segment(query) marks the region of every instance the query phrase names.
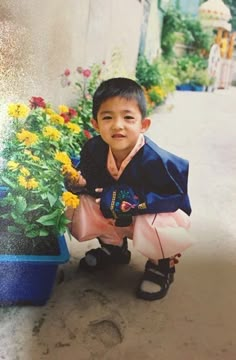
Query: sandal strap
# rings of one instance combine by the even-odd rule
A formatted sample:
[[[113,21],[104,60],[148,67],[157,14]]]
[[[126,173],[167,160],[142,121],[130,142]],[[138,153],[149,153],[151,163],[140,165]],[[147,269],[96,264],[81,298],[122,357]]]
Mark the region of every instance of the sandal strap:
[[[168,258],[163,259],[159,260],[158,264],[155,264],[149,260],[147,262],[145,266],[145,270],[154,269],[152,270],[158,271],[164,274],[175,273],[175,267],[170,267],[170,259]]]
[[[163,274],[163,277],[161,274],[155,273],[149,269],[150,270],[146,269],[143,276],[140,284],[138,289],[137,290],[137,296],[142,299],[151,301],[153,300],[157,300],[162,298],[166,295],[171,284],[174,280],[174,274],[172,273]],[[158,291],[150,292],[142,290],[141,286],[142,286],[143,281],[146,281],[144,280],[152,282],[160,286],[161,289]]]
[[[89,250],[85,253],[85,257],[80,260],[79,267],[81,269],[91,271],[104,269],[114,264],[128,264],[130,261],[131,256],[131,252],[128,249],[121,251],[120,247],[116,246],[112,246],[112,251],[106,252],[107,248],[103,247]],[[95,261],[91,260],[92,257]]]
[[[162,275],[155,273],[152,271],[145,271],[143,276],[142,281],[149,281],[154,283],[158,285],[162,288],[164,288],[168,287],[169,283],[170,283],[168,275]]]
[[[111,261],[111,256],[106,253],[106,252],[101,249],[103,248],[95,248],[97,249],[92,249],[86,252],[85,255],[85,259],[87,255],[92,256],[96,259],[96,263],[99,264],[103,263],[104,264],[109,264]]]

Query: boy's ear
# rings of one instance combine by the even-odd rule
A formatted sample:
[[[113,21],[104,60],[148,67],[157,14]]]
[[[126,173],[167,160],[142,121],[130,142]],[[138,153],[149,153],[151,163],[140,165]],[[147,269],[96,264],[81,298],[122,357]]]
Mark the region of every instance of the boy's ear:
[[[143,120],[142,118],[141,129],[141,133],[142,133],[146,132],[149,128],[151,124],[151,119],[149,118],[144,118]]]
[[[98,132],[99,132],[98,122],[94,119],[91,119],[91,123],[94,129]]]

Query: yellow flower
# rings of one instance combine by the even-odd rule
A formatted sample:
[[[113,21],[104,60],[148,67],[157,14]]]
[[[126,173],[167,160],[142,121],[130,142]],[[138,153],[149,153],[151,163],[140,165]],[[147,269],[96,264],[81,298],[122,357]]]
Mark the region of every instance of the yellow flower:
[[[19,175],[18,178],[18,182],[23,188],[24,186],[24,188],[29,190],[34,189],[38,187],[38,182],[33,178],[28,179],[24,176],[23,175]]]
[[[18,104],[20,103],[15,104],[11,103],[13,104],[9,104],[8,109],[8,115],[15,118],[25,118],[28,114],[30,110],[29,107],[23,104]]]
[[[27,182],[26,178],[22,175],[19,175],[18,178],[18,182],[22,187],[27,188]]]
[[[43,134],[45,137],[49,137],[52,140],[58,141],[60,139],[61,135],[61,133],[54,127],[50,126],[46,126],[46,128],[45,126],[43,130]]]
[[[62,163],[66,165],[71,165],[71,160],[67,154],[66,152],[56,152],[55,157],[55,159]]]
[[[28,180],[27,185],[27,189],[31,190],[29,189],[34,189],[38,187],[38,182],[34,179],[36,178],[32,178]]]
[[[17,169],[19,167],[19,163],[18,163],[14,161],[8,161],[7,163],[7,167],[11,170],[13,171]]]
[[[45,109],[46,114],[50,115],[55,114],[54,110],[52,108],[48,107],[46,108]]]
[[[77,170],[72,167],[74,166],[68,165],[63,165],[62,170],[62,174],[64,175],[68,175],[69,179],[74,182],[75,182],[75,183],[79,181],[80,175]]]
[[[64,105],[59,105],[58,109],[59,107],[59,112],[62,113],[68,113],[69,111],[69,110],[68,106]]]
[[[72,193],[70,192],[64,192],[62,195],[62,199],[66,206],[70,207],[75,208],[79,205],[79,201],[80,202],[78,197]]]
[[[58,124],[63,125],[64,123],[64,118],[61,116],[55,113],[51,115],[50,114],[50,118],[52,122]]]
[[[26,130],[22,129],[21,132],[16,134],[18,140],[24,143],[24,145],[29,146],[35,144],[38,140],[38,136],[35,134]]]
[[[31,157],[33,161],[40,161],[40,158],[39,157],[32,154]]]
[[[162,98],[166,97],[165,96],[165,93],[163,89],[161,87],[157,86],[153,86],[153,88],[152,86],[148,92],[154,92],[160,96]]]
[[[81,131],[81,129],[79,125],[78,125],[70,122],[65,125],[71,130],[76,133],[80,133]]]
[[[30,175],[30,171],[26,168],[25,167],[21,167],[20,172],[25,176],[29,176]]]
[[[24,152],[27,156],[28,154],[30,158],[34,161],[40,161],[40,158],[39,157],[32,154],[31,151],[27,150],[25,150]]]

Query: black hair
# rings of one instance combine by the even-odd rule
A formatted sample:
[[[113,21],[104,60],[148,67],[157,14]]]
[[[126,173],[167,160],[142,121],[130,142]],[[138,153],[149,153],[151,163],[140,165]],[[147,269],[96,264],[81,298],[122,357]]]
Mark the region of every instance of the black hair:
[[[93,99],[93,118],[97,121],[97,115],[100,107],[103,102],[110,98],[118,96],[124,98],[128,100],[132,99],[136,100],[139,108],[142,115],[142,119],[146,117],[146,102],[144,93],[142,87],[135,81],[128,78],[118,77],[120,78],[112,78],[102,82],[97,89],[94,94]]]

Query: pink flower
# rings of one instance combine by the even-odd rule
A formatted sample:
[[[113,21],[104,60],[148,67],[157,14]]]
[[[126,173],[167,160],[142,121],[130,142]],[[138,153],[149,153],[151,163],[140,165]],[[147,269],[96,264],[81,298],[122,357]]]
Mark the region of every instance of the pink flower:
[[[82,72],[83,76],[87,78],[90,77],[91,74],[91,70],[89,69],[84,69]]]
[[[30,108],[32,109],[36,109],[37,107],[44,108],[46,107],[46,104],[43,98],[41,97],[32,97],[30,100]]]
[[[65,69],[64,74],[65,76],[69,76],[71,72],[70,71],[69,69]]]

